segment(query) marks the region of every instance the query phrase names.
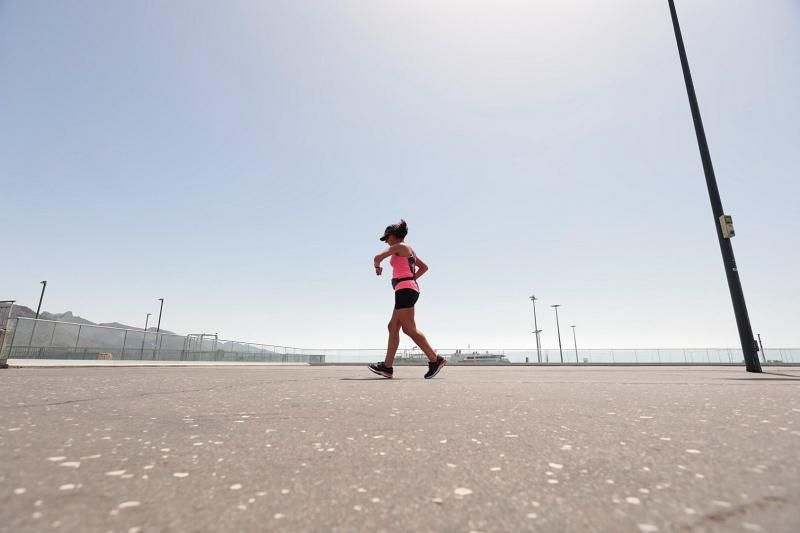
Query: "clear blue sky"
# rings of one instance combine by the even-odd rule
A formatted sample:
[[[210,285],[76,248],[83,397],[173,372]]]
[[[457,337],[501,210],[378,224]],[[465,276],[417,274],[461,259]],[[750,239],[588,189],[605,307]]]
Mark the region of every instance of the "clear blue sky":
[[[387,277],[375,278],[371,263],[383,226],[403,217],[410,223],[409,241],[430,266],[416,314],[434,346],[532,347],[530,293],[537,293],[544,347],[557,345],[551,304],[560,303],[563,334],[575,323],[581,347],[738,346],[738,341],[666,1],[432,2],[196,1],[138,2],[6,0],[0,3],[0,171],[4,231],[0,259],[0,296],[35,307],[41,279],[50,281],[44,308],[54,312],[69,310],[96,321],[119,321],[139,325],[165,296],[164,327],[181,332],[219,332],[223,337],[308,347],[382,347],[393,301]],[[800,345],[800,4],[794,0],[678,0],[677,5],[723,201],[736,223],[735,249],[753,325],[768,347]]]

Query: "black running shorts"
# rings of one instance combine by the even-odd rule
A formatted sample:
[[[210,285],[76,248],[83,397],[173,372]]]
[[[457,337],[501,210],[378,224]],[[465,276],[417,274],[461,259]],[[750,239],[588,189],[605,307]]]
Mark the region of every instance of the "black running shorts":
[[[395,309],[400,309],[413,308],[419,297],[419,292],[409,288],[405,288],[395,291]]]

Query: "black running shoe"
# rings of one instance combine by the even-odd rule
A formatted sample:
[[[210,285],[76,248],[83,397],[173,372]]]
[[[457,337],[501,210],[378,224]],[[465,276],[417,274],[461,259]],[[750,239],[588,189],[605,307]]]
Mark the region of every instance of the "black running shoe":
[[[440,356],[437,356],[437,361],[428,363],[429,369],[423,378],[430,379],[437,375],[440,370],[444,366],[448,363],[446,359]]]
[[[375,363],[368,365],[369,370],[376,374],[380,375],[386,378],[393,378],[393,368],[385,366],[384,362],[378,362],[380,363]]]

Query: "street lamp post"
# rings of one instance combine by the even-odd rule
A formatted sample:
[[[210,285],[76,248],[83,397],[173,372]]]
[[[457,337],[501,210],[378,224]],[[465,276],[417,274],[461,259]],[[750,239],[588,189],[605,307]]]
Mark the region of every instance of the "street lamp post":
[[[156,336],[156,345],[154,353],[160,353],[160,327],[162,315],[163,310],[164,298],[159,298],[160,303],[160,307],[157,327]]]
[[[577,327],[574,325],[569,326],[572,328],[574,344],[576,359],[576,363],[579,363],[579,359],[577,345],[575,329]]]
[[[157,299],[161,302],[160,305],[159,315],[158,319],[157,330],[156,334],[160,333],[160,327],[162,314],[163,310],[164,298]]]
[[[35,319],[38,319],[40,314],[43,298],[47,284],[46,280],[39,282],[42,284],[42,288],[40,296],[40,298],[35,317]]]
[[[532,302],[533,306],[534,322],[535,327],[534,332],[536,339],[537,355],[537,359],[540,364],[542,362],[541,353],[540,334],[541,330],[539,330],[538,325],[535,305],[535,301],[539,299],[534,295],[532,295],[529,297]]]
[[[31,333],[27,349],[29,354],[33,344],[36,328],[37,330],[38,320],[40,313],[42,302],[46,287],[48,281],[41,281],[42,287],[40,298],[35,317],[35,320],[33,324]],[[55,323],[54,326],[55,329]]]
[[[140,354],[140,359],[144,358],[143,357],[143,352],[145,344],[147,330],[149,321],[149,317],[150,317],[152,313],[147,313],[146,318],[146,320],[143,332],[143,337],[141,345]]]
[[[675,35],[688,97],[703,167],[717,234],[739,334],[747,371],[760,373],[762,371],[757,354],[756,342],[752,330],[730,238],[733,234],[729,219],[724,212],[715,176],[687,58],[676,10],[674,0],[668,0]]]
[[[540,345],[541,344],[537,343],[537,361],[542,364],[542,359]],[[537,329],[532,332],[538,337],[543,330],[539,329]]]
[[[560,333],[559,319],[558,314],[558,308],[562,305],[558,304],[551,305],[551,307],[555,309],[555,312],[557,324],[559,347],[561,363],[563,364],[564,360],[563,359],[563,353],[561,340]]]

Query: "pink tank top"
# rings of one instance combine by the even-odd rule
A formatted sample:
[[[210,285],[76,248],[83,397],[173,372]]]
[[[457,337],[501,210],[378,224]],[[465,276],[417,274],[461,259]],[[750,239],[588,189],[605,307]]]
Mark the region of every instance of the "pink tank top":
[[[415,269],[415,257],[412,251],[412,255],[405,257],[397,255],[393,255],[390,260],[393,271],[392,279],[403,278],[410,278],[414,277]],[[402,289],[411,289],[419,292],[419,287],[416,280],[399,281],[394,287],[395,292]]]

